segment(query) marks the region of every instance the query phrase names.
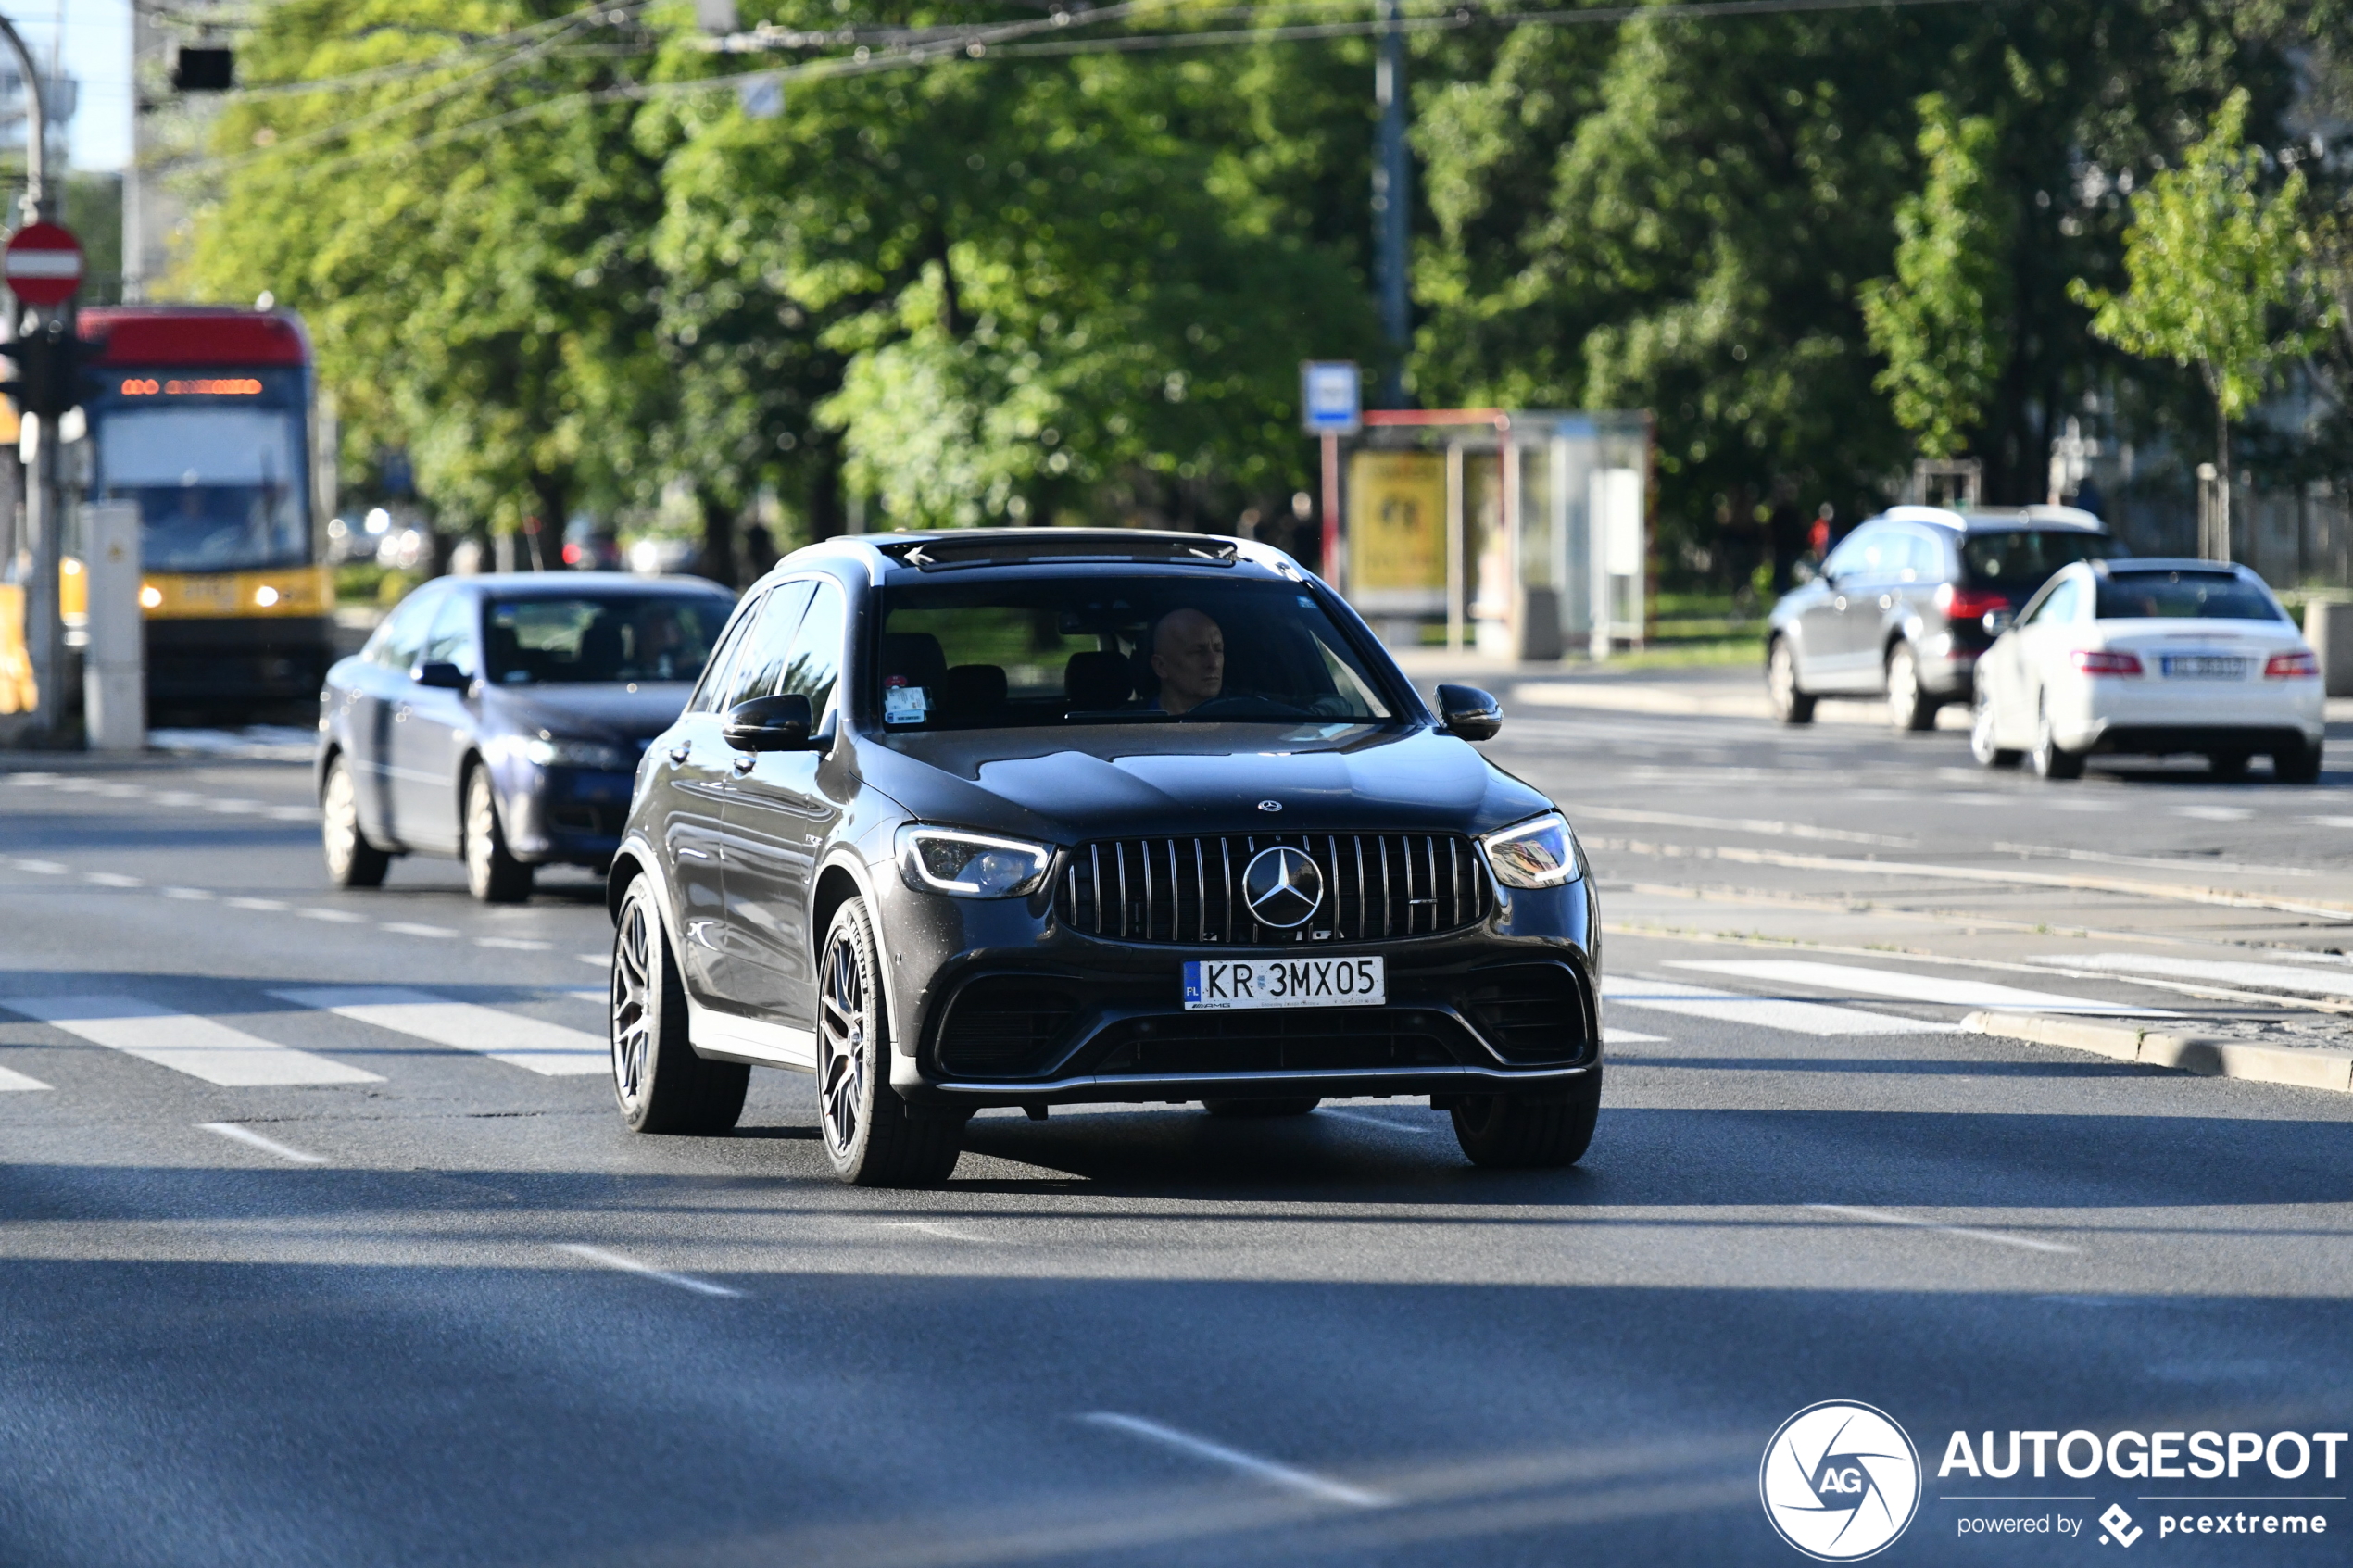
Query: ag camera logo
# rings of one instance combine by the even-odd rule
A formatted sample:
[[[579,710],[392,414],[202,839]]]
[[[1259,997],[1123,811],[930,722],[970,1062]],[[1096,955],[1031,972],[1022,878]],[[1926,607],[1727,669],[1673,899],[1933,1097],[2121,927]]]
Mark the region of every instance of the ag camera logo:
[[[1894,1420],[1872,1406],[1848,1401],[1823,1401],[1790,1416],[1768,1441],[1760,1468],[1760,1496],[1768,1520],[1785,1542],[1806,1556],[1823,1562],[1851,1562],[1873,1556],[1901,1537],[1916,1514],[1921,1493],[1921,1461],[1908,1436]]]

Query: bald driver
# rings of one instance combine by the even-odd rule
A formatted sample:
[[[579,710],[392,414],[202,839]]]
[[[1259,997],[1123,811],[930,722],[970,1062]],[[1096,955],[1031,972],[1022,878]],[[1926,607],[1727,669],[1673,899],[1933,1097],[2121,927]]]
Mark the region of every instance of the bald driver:
[[[1162,617],[1154,631],[1151,666],[1160,684],[1157,708],[1177,716],[1218,696],[1222,691],[1225,653],[1222,631],[1215,621],[1197,609],[1180,608]]]

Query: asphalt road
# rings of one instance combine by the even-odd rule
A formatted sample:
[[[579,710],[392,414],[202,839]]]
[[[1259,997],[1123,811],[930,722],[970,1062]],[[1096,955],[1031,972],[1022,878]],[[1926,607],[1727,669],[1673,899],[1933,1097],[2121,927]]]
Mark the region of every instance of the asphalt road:
[[[1426,1105],[1356,1100],[1293,1123],[1226,1123],[1181,1110],[987,1116],[944,1191],[853,1193],[824,1174],[807,1079],[762,1073],[732,1138],[630,1138],[617,1123],[599,1056],[606,923],[594,883],[561,872],[524,909],[474,907],[453,863],[403,861],[377,893],[324,890],[303,766],[240,758],[0,758],[0,1563],[1792,1563],[1758,1502],[1759,1455],[1785,1418],[1817,1400],[1867,1400],[1900,1421],[1928,1465],[1918,1516],[1883,1562],[2031,1563],[2095,1553],[2110,1502],[2135,1515],[2133,1556],[2240,1562],[2344,1561],[2347,1480],[2249,1470],[2234,1483],[1936,1475],[1953,1430],[2345,1431],[2353,1420],[2353,1097],[2161,1073],[1954,1029],[1999,997],[2335,1044],[2353,975],[2353,789],[2209,784],[2192,768],[2051,785],[1971,768],[1962,736],[1629,711],[1545,681],[1516,691],[1493,755],[1571,807],[1605,892],[1613,1059],[1598,1138],[1581,1168],[1531,1175],[1474,1171]],[[2161,1538],[2178,1493],[2232,1510],[2326,1516],[2328,1537]],[[1965,1519],[2075,1519],[2080,1535],[1964,1536]]]

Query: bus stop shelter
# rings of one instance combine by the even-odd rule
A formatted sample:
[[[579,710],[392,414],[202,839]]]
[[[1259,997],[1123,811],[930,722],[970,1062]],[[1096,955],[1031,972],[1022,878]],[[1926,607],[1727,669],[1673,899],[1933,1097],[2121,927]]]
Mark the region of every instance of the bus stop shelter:
[[[1419,646],[1425,627],[1444,626],[1445,645],[1522,660],[1553,660],[1580,647],[1596,659],[1644,641],[1652,581],[1653,428],[1646,412],[1457,410],[1365,410],[1344,465],[1341,592],[1392,646]]]

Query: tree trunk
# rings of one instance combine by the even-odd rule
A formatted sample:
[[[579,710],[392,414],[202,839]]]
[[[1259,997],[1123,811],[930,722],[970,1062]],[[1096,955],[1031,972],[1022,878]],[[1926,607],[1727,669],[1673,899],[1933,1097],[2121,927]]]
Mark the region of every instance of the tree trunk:
[[[807,494],[810,539],[812,543],[837,537],[846,530],[841,486],[841,457],[838,440],[832,440],[812,454],[813,460]]]
[[[702,521],[701,574],[732,588],[738,586],[736,542],[736,508],[712,489],[698,485],[696,495]]]
[[[560,472],[535,472],[529,480],[534,509],[524,520],[524,537],[517,566],[535,571],[545,571],[561,563],[562,540],[568,519],[569,474]]]
[[[2233,558],[2232,519],[2233,480],[2229,420],[2218,389],[2216,396],[2217,495],[2215,499],[2216,544],[2219,559],[2227,562]]]

